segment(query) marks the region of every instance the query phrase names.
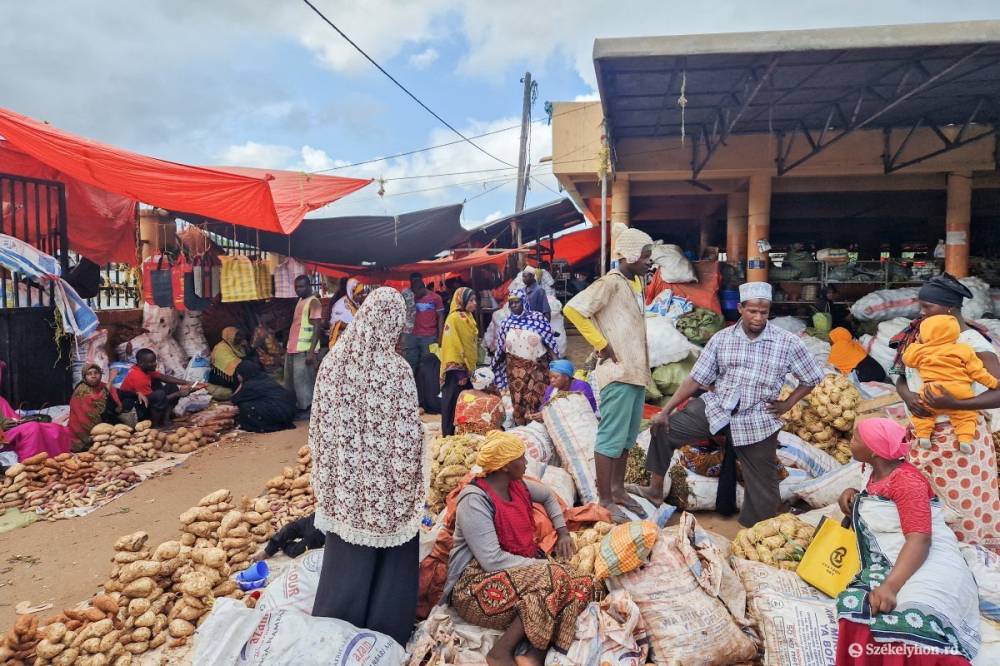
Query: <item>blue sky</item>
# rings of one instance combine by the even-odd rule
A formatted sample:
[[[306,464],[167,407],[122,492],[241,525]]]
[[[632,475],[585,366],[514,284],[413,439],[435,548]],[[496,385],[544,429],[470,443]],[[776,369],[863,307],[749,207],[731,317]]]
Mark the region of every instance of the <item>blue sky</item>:
[[[241,164],[274,168],[318,170],[454,140],[455,136],[399,91],[298,0],[102,0],[64,0],[58,3],[16,3],[4,9],[4,49],[0,49],[1,105],[86,136],[161,157],[197,164]],[[529,68],[540,84],[533,117],[543,118],[545,100],[571,100],[593,94],[594,73],[590,57],[594,37],[742,31],[1000,18],[996,0],[966,0],[954,3],[924,0],[842,0],[836,3],[805,0],[717,0],[713,2],[554,0],[545,3],[484,0],[314,0],[328,16],[432,108],[464,132],[475,134],[516,125],[520,117],[522,73]],[[332,173],[390,179],[383,199],[372,185],[322,211],[323,215],[397,213],[469,199],[465,217],[469,225],[513,211],[513,172],[497,162],[464,144]],[[511,163],[516,163],[518,131],[495,134],[476,142]],[[532,162],[550,153],[550,134],[545,123],[535,123],[532,134]],[[527,205],[547,202],[557,196],[534,182]],[[536,168],[540,179],[553,190],[558,187],[545,166]],[[458,171],[479,173],[447,177],[420,177]]]

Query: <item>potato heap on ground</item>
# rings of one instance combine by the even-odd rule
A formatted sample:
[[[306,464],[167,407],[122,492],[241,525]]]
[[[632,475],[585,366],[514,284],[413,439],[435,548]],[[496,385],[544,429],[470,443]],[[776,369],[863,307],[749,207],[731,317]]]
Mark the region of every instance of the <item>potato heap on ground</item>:
[[[482,435],[466,434],[435,438],[431,446],[432,451],[431,484],[427,502],[431,512],[436,514],[443,510],[448,495],[475,464],[479,449],[485,439]]]
[[[38,618],[31,615],[21,615],[12,629],[4,638],[3,642],[0,646],[0,664],[24,665],[32,663],[39,637],[37,633],[38,625]]]
[[[249,566],[254,554],[272,535],[271,520],[273,516],[266,498],[251,499],[243,497],[239,509],[230,511],[225,514],[218,529],[218,545],[225,551],[227,564],[234,572],[243,570]]]
[[[208,408],[193,415],[190,419],[190,424],[201,429],[204,434],[214,441],[222,432],[233,429],[239,410],[235,405],[214,404]]]
[[[812,540],[815,531],[813,527],[790,514],[786,513],[758,523],[750,528],[740,530],[732,541],[732,556],[764,563],[782,569],[795,570]]]
[[[86,609],[65,609],[62,613],[48,618],[42,622],[38,632],[40,640],[36,647],[36,665],[55,664],[60,666],[72,664],[131,664],[131,655],[127,654],[121,642],[123,624],[118,620],[119,604],[115,597],[106,594],[94,597]]]
[[[95,426],[91,431],[92,447],[90,451],[102,462],[117,465],[129,465],[156,459],[159,442],[157,430],[152,428],[152,422],[147,420],[138,423],[134,429],[124,424],[111,425],[102,423]]]
[[[595,559],[603,539],[612,529],[614,525],[604,522],[596,522],[593,528],[571,533],[576,548],[576,552],[568,564],[583,574],[593,576],[595,569]]]
[[[849,442],[856,415],[856,409],[861,400],[861,395],[845,376],[837,374],[826,376],[823,380],[803,401],[798,404],[784,417],[786,424],[785,429],[833,456],[842,464],[846,464],[851,458]],[[784,400],[792,391],[786,387],[779,396]]]
[[[98,471],[85,486],[81,480],[71,485],[66,481],[50,484],[50,494],[43,503],[35,507],[37,511],[47,516],[49,520],[55,520],[58,515],[67,509],[92,506],[99,501],[107,500],[125,492],[142,480],[138,474],[128,468],[112,467]],[[80,453],[78,457],[88,454]]]
[[[315,498],[311,485],[311,477],[312,461],[309,446],[305,445],[298,450],[296,467],[285,467],[282,473],[267,482],[264,495],[268,502],[269,509],[272,514],[271,523],[274,530],[278,530],[288,523],[310,514],[315,510]]]
[[[202,447],[217,441],[217,437],[200,428],[193,428],[181,427],[171,433],[159,433],[162,440],[160,448],[163,452],[184,453],[190,453]]]
[[[190,561],[178,571],[180,581],[172,588],[181,595],[175,602],[169,613],[168,633],[173,638],[169,646],[174,647],[184,644],[211,609],[215,597],[228,596],[239,599],[243,596],[236,583],[229,578],[231,571],[226,562],[226,552],[220,548],[194,548],[189,551]]]
[[[180,541],[182,545],[190,547],[215,547],[218,543],[218,535],[217,531],[225,514],[235,508],[231,503],[231,494],[229,490],[220,489],[202,498],[198,505],[187,510],[180,515],[181,533]]]

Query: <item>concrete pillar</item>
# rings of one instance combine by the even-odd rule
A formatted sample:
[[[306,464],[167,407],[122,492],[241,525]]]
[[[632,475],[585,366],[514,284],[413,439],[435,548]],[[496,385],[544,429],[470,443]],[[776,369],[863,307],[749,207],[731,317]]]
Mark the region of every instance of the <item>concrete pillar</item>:
[[[630,227],[630,184],[627,174],[617,174],[614,181],[611,184],[611,213],[610,222],[613,224],[617,222]]]
[[[748,194],[744,192],[735,192],[728,195],[727,200],[727,240],[726,244],[727,262],[745,264],[747,257],[748,217]]]
[[[969,273],[969,266],[971,219],[972,172],[948,173],[947,180],[946,240],[945,271],[957,277],[967,277]]]
[[[716,241],[717,221],[713,216],[707,216],[700,219],[699,232],[699,258],[704,257],[707,248],[714,246]]]
[[[768,260],[767,253],[761,252],[758,246],[758,241],[770,239],[770,216],[772,185],[772,178],[770,174],[753,174],[749,180],[748,206],[747,281],[767,281],[768,275]]]
[[[160,213],[159,209],[141,209],[139,215],[140,236],[142,256],[143,260],[152,255],[155,250],[176,247],[176,225],[173,217],[169,217]]]

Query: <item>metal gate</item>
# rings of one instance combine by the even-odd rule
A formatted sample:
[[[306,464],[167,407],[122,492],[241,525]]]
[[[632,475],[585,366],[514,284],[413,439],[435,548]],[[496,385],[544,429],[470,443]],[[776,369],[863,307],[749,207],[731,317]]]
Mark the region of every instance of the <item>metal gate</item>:
[[[0,382],[0,394],[16,408],[36,408],[68,402],[71,388],[69,338],[61,337],[57,344],[55,311],[52,305],[54,296],[52,287],[46,288],[24,275],[0,267],[0,359],[5,365]],[[4,173],[0,173],[0,232],[26,242],[58,260],[64,275],[68,272],[68,251],[66,197],[63,183]]]

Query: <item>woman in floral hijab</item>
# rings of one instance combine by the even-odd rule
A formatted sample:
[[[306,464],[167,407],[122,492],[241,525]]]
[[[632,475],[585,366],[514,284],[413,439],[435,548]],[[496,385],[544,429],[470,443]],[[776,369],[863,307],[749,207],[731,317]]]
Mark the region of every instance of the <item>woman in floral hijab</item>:
[[[394,351],[406,320],[404,298],[393,288],[378,288],[364,301],[355,319],[323,361],[317,375],[309,432],[309,443],[313,460],[312,484],[317,498],[315,527],[327,533],[324,560],[312,615],[332,617],[389,635],[405,646],[415,620],[419,570],[418,533],[428,486],[428,473],[414,378],[408,363]]]

